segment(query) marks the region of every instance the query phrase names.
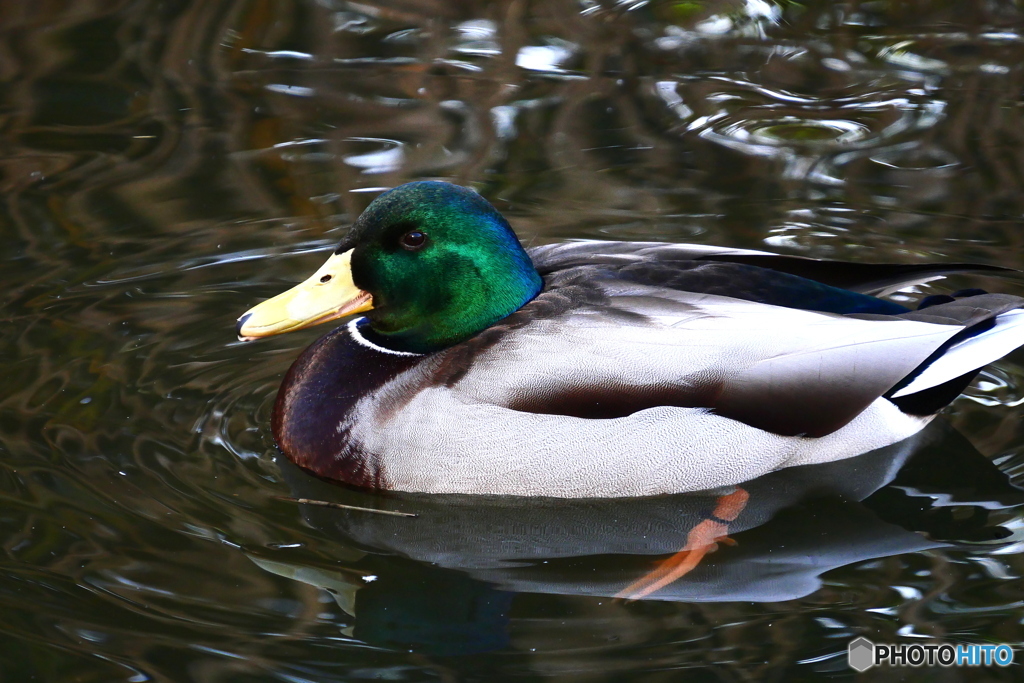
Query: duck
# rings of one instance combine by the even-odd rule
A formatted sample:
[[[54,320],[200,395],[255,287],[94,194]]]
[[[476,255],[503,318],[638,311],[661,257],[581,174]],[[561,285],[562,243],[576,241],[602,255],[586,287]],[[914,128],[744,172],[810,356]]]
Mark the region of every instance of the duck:
[[[338,325],[299,354],[282,381],[270,421],[275,442],[287,459],[314,475],[337,483],[382,492],[571,498],[623,498],[726,489],[784,468],[843,460],[898,443],[915,435],[962,392],[981,369],[1024,344],[1024,298],[972,289],[925,297],[914,310],[886,297],[899,289],[961,271],[1006,272],[1005,268],[975,264],[879,264],[822,260],[744,249],[689,244],[580,240],[524,248],[506,219],[473,189],[438,181],[417,181],[388,190],[372,200],[325,263],[304,282],[250,309],[236,321],[239,340],[249,341],[333,321]]]

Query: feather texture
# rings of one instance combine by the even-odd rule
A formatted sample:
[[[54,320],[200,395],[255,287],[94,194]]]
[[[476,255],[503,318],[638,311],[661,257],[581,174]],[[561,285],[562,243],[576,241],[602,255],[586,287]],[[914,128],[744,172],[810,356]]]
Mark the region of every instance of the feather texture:
[[[282,388],[275,414],[275,435],[291,460],[326,477],[377,488],[421,492],[583,497],[637,496],[698,490],[739,483],[783,467],[837,460],[895,443],[921,430],[931,415],[907,414],[885,396],[910,396],[967,374],[1024,343],[1024,299],[994,295],[975,296],[914,312],[864,293],[968,267],[842,265],[757,252],[685,245],[580,242],[538,247],[529,252],[546,284],[538,297],[489,328],[450,348],[423,356],[386,354],[363,339],[364,321],[328,334],[299,358]]]

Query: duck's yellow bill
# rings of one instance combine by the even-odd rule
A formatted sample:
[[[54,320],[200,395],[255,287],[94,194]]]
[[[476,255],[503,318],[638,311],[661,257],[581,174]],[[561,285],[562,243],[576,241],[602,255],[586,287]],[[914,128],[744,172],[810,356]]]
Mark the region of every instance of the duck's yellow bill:
[[[352,278],[351,265],[352,249],[341,254],[332,255],[310,278],[289,290],[255,306],[238,319],[237,333],[240,340],[248,341],[308,327],[372,309],[372,295],[355,286]]]

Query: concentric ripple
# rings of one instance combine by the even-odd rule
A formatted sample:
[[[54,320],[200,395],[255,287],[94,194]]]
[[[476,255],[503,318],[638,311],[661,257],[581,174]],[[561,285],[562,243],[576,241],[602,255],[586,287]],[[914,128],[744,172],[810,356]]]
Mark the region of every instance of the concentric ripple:
[[[897,143],[909,133],[933,126],[942,118],[943,103],[906,92],[875,92],[864,95],[829,98],[797,97],[790,93],[743,81],[716,79],[701,88],[706,113],[688,122],[686,129],[706,139],[748,154],[773,156],[792,153],[817,156],[867,149],[880,150]]]

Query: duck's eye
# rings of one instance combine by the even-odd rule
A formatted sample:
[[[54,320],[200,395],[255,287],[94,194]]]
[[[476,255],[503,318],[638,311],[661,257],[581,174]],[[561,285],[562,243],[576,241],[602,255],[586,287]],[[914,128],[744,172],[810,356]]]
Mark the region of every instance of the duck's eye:
[[[325,283],[329,282],[332,278],[332,274],[325,274],[319,279],[320,283]]]
[[[427,238],[427,234],[419,230],[411,230],[403,235],[400,239],[400,245],[406,249],[414,251],[420,249],[426,244]]]

